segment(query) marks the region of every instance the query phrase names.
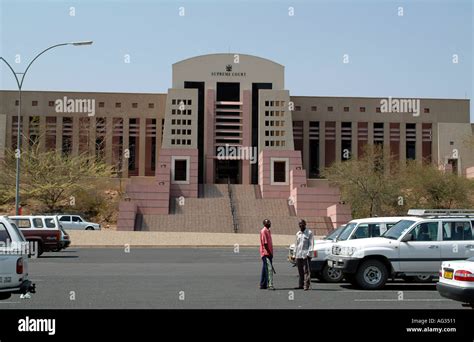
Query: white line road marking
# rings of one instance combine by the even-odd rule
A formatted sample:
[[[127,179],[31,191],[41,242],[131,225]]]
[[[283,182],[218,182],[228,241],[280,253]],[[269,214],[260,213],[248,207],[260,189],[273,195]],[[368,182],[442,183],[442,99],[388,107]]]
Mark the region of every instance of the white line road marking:
[[[359,302],[408,302],[406,301],[413,302],[428,302],[435,301],[439,302],[444,301],[450,301],[446,299],[405,299],[401,300],[395,299],[354,299],[354,301]]]

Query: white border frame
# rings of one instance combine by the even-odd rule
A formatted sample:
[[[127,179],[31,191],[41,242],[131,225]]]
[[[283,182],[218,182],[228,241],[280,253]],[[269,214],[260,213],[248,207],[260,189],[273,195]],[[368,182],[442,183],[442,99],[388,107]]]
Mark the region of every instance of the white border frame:
[[[289,158],[276,158],[271,157],[270,160],[270,184],[273,185],[289,185]],[[274,182],[274,162],[285,162],[285,182]]]
[[[171,184],[190,184],[190,156],[172,156],[171,159]],[[186,176],[186,180],[184,181],[175,181],[175,161],[177,160],[186,160],[187,162]]]

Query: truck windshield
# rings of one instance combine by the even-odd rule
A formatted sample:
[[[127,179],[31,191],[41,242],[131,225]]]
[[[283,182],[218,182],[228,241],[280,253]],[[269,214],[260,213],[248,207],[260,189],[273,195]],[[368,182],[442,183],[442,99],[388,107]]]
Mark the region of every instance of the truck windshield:
[[[339,241],[347,240],[357,225],[357,223],[349,223],[343,230],[337,238],[338,242]]]
[[[416,221],[408,220],[402,220],[393,226],[383,234],[382,233],[382,237],[396,240],[408,230],[412,225]]]
[[[345,227],[346,226],[342,226],[337,228],[324,238],[324,240],[334,240],[338,237]]]

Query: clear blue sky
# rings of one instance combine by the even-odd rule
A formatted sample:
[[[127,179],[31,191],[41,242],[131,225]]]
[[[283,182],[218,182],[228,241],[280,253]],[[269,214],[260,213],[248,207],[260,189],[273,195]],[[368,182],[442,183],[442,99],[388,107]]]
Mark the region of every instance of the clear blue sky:
[[[450,98],[473,99],[473,0],[419,0],[399,1],[383,0],[361,1],[234,1],[227,0],[213,1],[43,1],[0,0],[0,55],[13,62],[17,53],[21,55],[23,62],[14,66],[19,71],[23,70],[26,62],[45,47],[59,42],[90,39],[95,41],[91,47],[62,47],[41,57],[30,70],[25,85],[26,90],[114,91],[123,92],[166,92],[171,85],[171,64],[182,59],[203,54],[219,52],[237,52],[251,54],[271,59],[286,66],[286,87],[292,95],[336,96],[376,96]],[[13,78],[5,67],[1,66],[0,89],[15,89]],[[452,64],[452,54],[459,55],[459,64]],[[349,54],[349,64],[343,64],[343,54]],[[294,6],[294,16],[287,15],[289,6]],[[398,6],[403,6],[404,16],[398,16]],[[178,16],[181,5],[185,10],[185,17]],[[124,54],[129,54],[131,63],[124,63]],[[70,16],[70,6],[75,7],[75,16]],[[471,121],[474,121],[474,110],[471,109]]]

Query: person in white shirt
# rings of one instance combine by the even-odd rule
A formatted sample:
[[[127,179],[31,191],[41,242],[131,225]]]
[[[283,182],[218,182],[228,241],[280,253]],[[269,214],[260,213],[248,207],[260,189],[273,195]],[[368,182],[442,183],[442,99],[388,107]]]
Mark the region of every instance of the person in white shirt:
[[[295,257],[299,274],[299,286],[295,289],[304,289],[305,291],[310,289],[311,281],[310,268],[310,264],[311,258],[313,254],[314,244],[314,239],[312,231],[306,228],[306,221],[302,219],[299,223],[300,231],[296,233],[295,253]]]

